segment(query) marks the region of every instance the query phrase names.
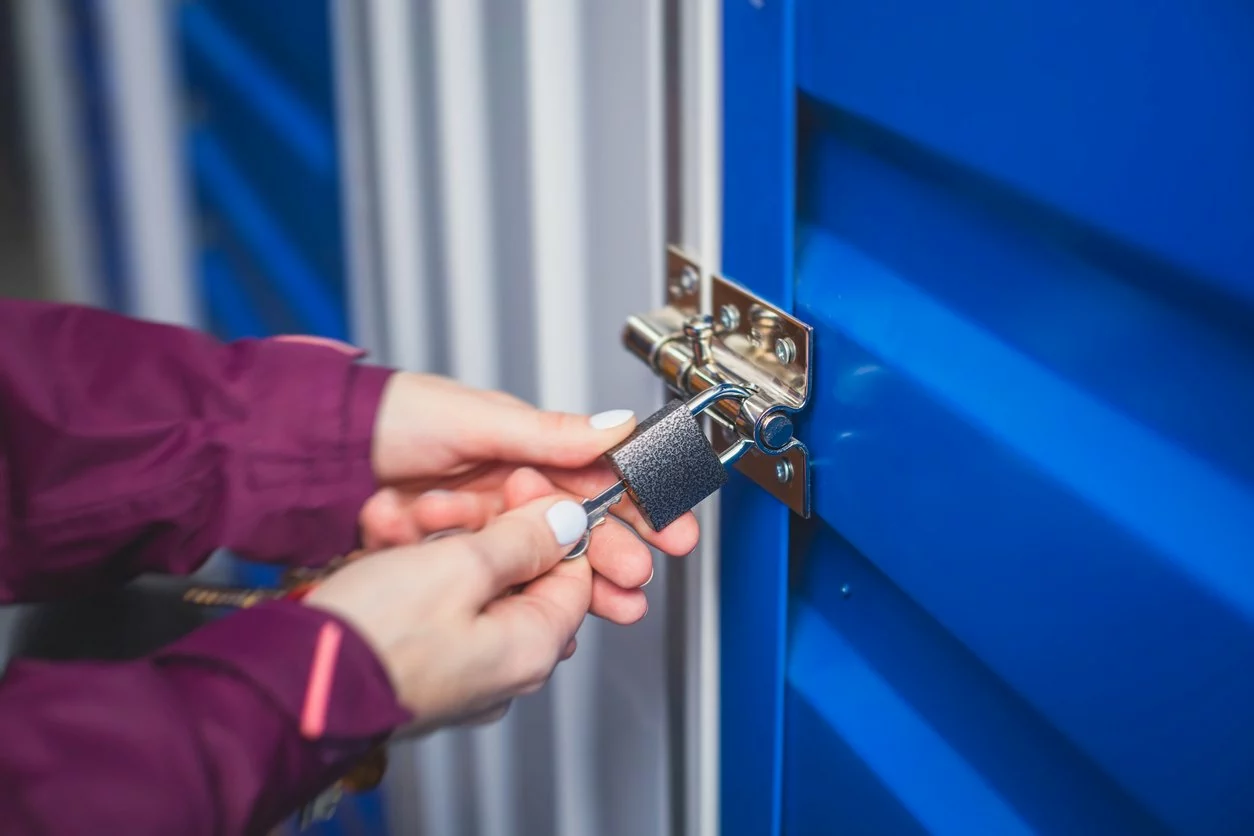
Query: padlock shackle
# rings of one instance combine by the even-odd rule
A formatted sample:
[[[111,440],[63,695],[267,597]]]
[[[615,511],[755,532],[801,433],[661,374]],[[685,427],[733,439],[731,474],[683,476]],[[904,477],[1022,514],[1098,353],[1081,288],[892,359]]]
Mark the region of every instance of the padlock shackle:
[[[741,437],[736,439],[719,457],[720,463],[725,467],[729,467],[755,446],[753,440]]]
[[[746,387],[729,383],[722,383],[711,387],[699,393],[686,402],[686,406],[692,416],[696,417],[720,400],[733,399],[743,401],[752,397],[753,392]]]
[[[688,401],[686,405],[692,415],[696,417],[720,400],[734,399],[742,402],[752,397],[753,393],[749,388],[731,383],[721,383],[702,391]],[[720,461],[724,468],[733,464],[755,445],[754,439],[738,438],[738,439],[719,456]]]

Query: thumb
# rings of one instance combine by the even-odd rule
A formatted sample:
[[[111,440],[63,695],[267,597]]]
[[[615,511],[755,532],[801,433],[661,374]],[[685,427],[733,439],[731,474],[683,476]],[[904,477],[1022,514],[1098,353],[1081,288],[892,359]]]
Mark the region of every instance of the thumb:
[[[627,437],[636,426],[635,414],[629,409],[608,410],[591,416],[526,408],[512,410],[507,420],[499,420],[502,416],[494,416],[494,420],[480,432],[473,433],[489,454],[481,457],[529,464],[567,468],[583,467],[593,462],[607,450]]]
[[[498,517],[479,531],[461,539],[477,556],[484,570],[482,596],[484,602],[494,599],[504,590],[530,582],[556,566],[587,529],[588,519],[582,505],[570,500],[552,496],[530,502]]]

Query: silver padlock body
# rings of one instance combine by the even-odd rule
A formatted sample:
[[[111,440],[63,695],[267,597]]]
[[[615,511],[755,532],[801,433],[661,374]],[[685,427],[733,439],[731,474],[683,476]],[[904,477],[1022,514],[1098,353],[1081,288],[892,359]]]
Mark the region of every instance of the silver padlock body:
[[[724,485],[728,479],[726,471],[705,436],[698,421],[689,411],[684,401],[676,399],[642,422],[630,436],[606,454],[613,468],[625,484],[628,495],[654,531],[661,530]]]

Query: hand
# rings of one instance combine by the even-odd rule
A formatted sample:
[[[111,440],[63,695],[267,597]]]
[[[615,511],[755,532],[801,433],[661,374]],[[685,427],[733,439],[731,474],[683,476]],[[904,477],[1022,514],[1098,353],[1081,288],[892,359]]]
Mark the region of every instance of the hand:
[[[586,528],[587,520],[579,504],[551,496],[534,500],[501,514],[477,532],[452,536],[425,544],[393,548],[354,560],[322,582],[303,600],[307,605],[333,612],[355,627],[379,655],[403,705],[415,715],[419,731],[468,720],[498,716],[512,698],[541,688],[559,661],[573,652],[572,641],[591,601],[591,572],[587,559],[561,559]],[[512,495],[525,495],[510,484]]]
[[[368,501],[361,514],[363,542],[367,550],[416,542],[435,532],[455,528],[477,530],[508,506],[504,485],[523,466],[535,466],[518,477],[534,491],[541,480],[576,498],[591,497],[614,482],[617,477],[601,457],[606,450],[629,435],[636,423],[633,415],[621,410],[590,417],[541,411],[504,393],[474,390],[440,377],[398,373],[388,382],[376,422],[373,462],[377,478],[386,488]],[[631,623],[644,616],[648,604],[639,588],[652,577],[652,558],[646,545],[613,521],[595,530],[587,556],[594,571],[592,613],[618,623]],[[652,532],[630,500],[622,500],[610,512],[649,544],[671,555],[685,555],[695,547],[699,532],[695,517],[689,513],[660,532]]]

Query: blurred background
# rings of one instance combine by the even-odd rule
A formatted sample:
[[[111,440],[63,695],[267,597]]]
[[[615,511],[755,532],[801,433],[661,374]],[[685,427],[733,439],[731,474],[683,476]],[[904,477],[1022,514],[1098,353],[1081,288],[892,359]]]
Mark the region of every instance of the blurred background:
[[[597,4],[553,0],[0,0],[0,291],[6,296],[64,299],[207,329],[225,339],[295,331],[348,339],[369,349],[375,361],[450,374],[475,385],[501,388],[548,407],[584,411],[628,406],[646,414],[660,403],[660,389],[645,369],[617,346],[624,315],[659,303],[664,243],[683,221],[667,179],[677,150],[665,123],[680,107],[663,81],[680,62],[679,26],[685,2],[654,0]],[[628,630],[590,622],[580,635],[580,652],[541,694],[517,704],[506,721],[486,730],[448,732],[396,751],[383,790],[347,800],[322,833],[539,834],[658,834],[682,830],[684,589],[694,587],[696,567],[659,562],[648,619]],[[5,612],[4,643],[27,653],[125,655],[195,623],[184,615],[137,616],[134,597],[38,614]],[[243,583],[274,583],[274,576],[223,555],[212,570]]]
[[[0,294],[6,297],[38,298],[54,293],[41,248],[30,162],[25,106],[20,75],[19,34],[16,30],[15,0],[0,0]]]

